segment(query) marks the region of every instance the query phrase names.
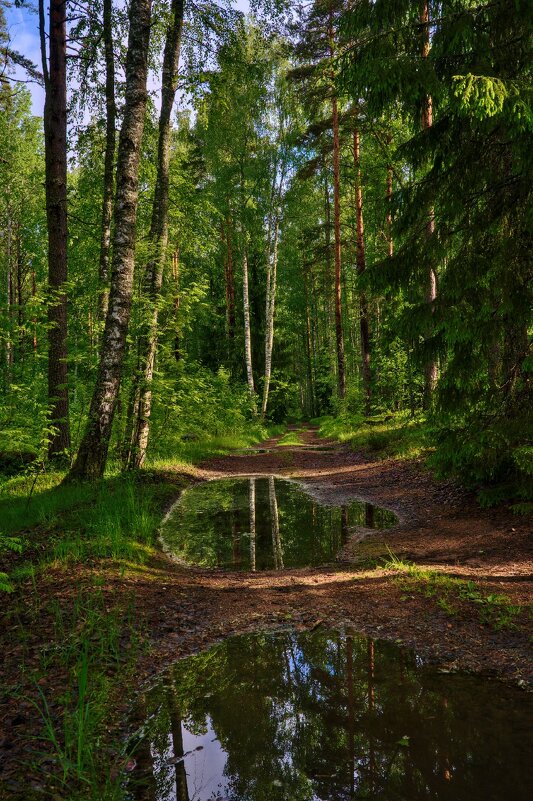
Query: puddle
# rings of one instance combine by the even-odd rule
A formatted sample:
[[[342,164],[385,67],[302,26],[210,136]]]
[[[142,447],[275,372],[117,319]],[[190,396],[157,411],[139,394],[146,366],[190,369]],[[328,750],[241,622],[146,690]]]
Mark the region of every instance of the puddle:
[[[166,549],[179,558],[202,567],[218,567],[239,570],[271,570],[318,565],[332,561],[349,536],[350,529],[356,526],[372,528],[388,528],[397,522],[396,516],[390,511],[359,502],[342,507],[324,506],[312,498],[295,483],[271,477],[227,479],[208,482],[185,491],[166,519],[161,534]]]
[[[386,643],[344,633],[318,630],[312,633],[257,634],[233,637],[203,653],[178,662],[142,699],[138,713],[145,735],[136,752],[137,763],[129,787],[135,798],[156,801],[348,801],[362,798],[385,801],[525,801],[531,797],[532,763],[531,698],[520,691],[480,677],[441,674],[414,653]]]

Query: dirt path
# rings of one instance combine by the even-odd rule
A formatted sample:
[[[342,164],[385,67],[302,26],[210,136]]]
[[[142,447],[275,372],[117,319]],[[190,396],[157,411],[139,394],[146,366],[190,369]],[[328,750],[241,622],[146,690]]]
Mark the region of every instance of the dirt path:
[[[138,609],[146,615],[159,665],[197,649],[201,645],[234,632],[269,626],[349,625],[358,631],[403,642],[449,667],[481,671],[523,683],[532,679],[528,634],[529,622],[526,612],[519,616],[516,629],[496,631],[480,622],[476,604],[461,605],[457,615],[446,614],[435,602],[418,593],[407,595],[393,570],[365,569],[368,560],[387,555],[389,548],[397,556],[458,577],[475,580],[485,592],[504,593],[517,605],[530,604],[532,563],[531,521],[515,517],[504,509],[481,511],[473,498],[451,482],[436,482],[419,462],[378,461],[317,437],[314,430],[304,431],[302,446],[278,447],[276,439],[263,443],[258,451],[211,460],[200,467],[199,477],[206,480],[228,476],[274,474],[299,480],[316,499],[339,505],[357,499],[366,500],[395,511],[401,521],[392,529],[365,534],[363,542],[357,543],[357,532],[336,566],[254,574],[181,569],[177,566],[169,571],[166,561],[156,568],[149,581],[135,581]],[[165,579],[164,587],[160,586],[153,578]]]
[[[123,686],[111,730],[124,724],[127,709],[139,686],[174,661],[233,633],[278,627],[311,628],[320,625],[349,627],[356,631],[402,643],[441,664],[442,670],[475,670],[526,686],[533,681],[530,653],[531,618],[525,609],[515,618],[515,627],[498,630],[481,622],[477,603],[458,603],[452,615],[438,605],[437,599],[406,588],[396,571],[377,568],[370,562],[391,552],[425,567],[474,581],[482,593],[505,594],[514,605],[526,606],[531,600],[532,547],[531,520],[515,517],[506,509],[480,510],[473,498],[451,482],[436,482],[421,463],[376,460],[319,438],[313,430],[303,432],[304,445],[279,447],[276,440],[263,443],[258,450],[210,460],[194,472],[198,481],[228,476],[273,474],[297,479],[317,499],[340,505],[355,499],[367,500],[397,512],[400,523],[387,531],[355,532],[338,563],[320,568],[253,573],[191,569],[176,565],[163,554],[148,565],[122,572],[109,563],[76,567],[76,573],[50,569],[40,591],[45,599],[36,614],[40,626],[30,628],[24,648],[25,665],[37,664],[53,627],[48,609],[52,600],[68,608],[79,589],[94,590],[96,580],[110,607],[131,598],[139,627],[144,631],[150,647],[138,661],[134,685]],[[17,787],[29,737],[38,732],[38,724],[29,704],[20,711],[7,693],[0,708],[0,757],[4,756],[4,776]],[[8,677],[16,674],[21,651],[8,640],[3,652]],[[61,678],[50,676],[48,690],[60,686]],[[14,791],[1,797],[19,798]],[[13,737],[13,719],[18,726]]]

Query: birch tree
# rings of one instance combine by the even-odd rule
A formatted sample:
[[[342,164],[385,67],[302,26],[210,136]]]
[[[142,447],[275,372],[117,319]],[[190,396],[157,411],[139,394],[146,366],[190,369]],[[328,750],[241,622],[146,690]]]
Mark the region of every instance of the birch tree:
[[[168,241],[169,176],[171,130],[171,115],[178,84],[178,73],[184,14],[184,0],[172,0],[166,36],[163,61],[161,110],[159,121],[159,129],[156,184],[154,194],[149,242],[151,259],[145,270],[145,295],[148,302],[147,316],[140,342],[141,363],[134,382],[134,409],[133,434],[129,458],[129,468],[140,468],[144,462],[148,445],[152,401],[152,387],[157,345],[160,298]]]
[[[126,89],[123,121],[120,134],[117,165],[111,285],[98,373],[85,432],[69,477],[94,480],[102,476],[106,465],[113,420],[117,402],[132,301],[138,195],[138,181],[141,141],[144,127],[147,93],[148,54],[151,18],[151,0],[132,0],[129,18],[129,34],[126,64]]]

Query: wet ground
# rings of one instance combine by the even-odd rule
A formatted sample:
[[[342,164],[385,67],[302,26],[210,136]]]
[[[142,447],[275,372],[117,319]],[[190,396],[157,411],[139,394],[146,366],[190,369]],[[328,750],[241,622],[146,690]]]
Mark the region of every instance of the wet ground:
[[[137,799],[191,801],[344,801],[354,798],[455,801],[528,800],[533,780],[533,697],[480,678],[442,673],[413,651],[344,631],[321,630],[313,632],[237,636],[176,664],[139,698],[136,711],[141,740],[136,742],[137,764],[129,787]]]
[[[395,512],[399,521],[389,529],[373,530],[355,523],[336,560],[324,565],[258,570],[182,566],[162,553],[142,566],[121,566],[109,561],[48,568],[35,593],[29,583],[22,589],[27,608],[0,636],[6,692],[0,699],[0,799],[43,798],[43,775],[28,768],[42,724],[31,702],[37,688],[20,684],[22,661],[28,675],[38,672],[46,651],[55,640],[57,613],[69,614],[80,592],[97,592],[108,610],[125,608],[146,642],[136,665],[134,681],[118,674],[115,715],[105,723],[110,743],[132,731],[129,714],[140,687],[148,686],[178,660],[204,651],[236,634],[283,630],[292,636],[315,630],[352,631],[412,649],[419,660],[451,673],[470,671],[483,678],[493,676],[525,689],[533,681],[530,616],[532,563],[531,518],[518,517],[505,507],[481,510],[474,497],[450,481],[437,481],[421,462],[384,460],[319,439],[313,430],[303,432],[304,446],[279,447],[275,440],[265,443],[258,453],[242,453],[214,459],[187,474],[169,472],[148,478],[178,485],[223,479],[280,477],[303,484],[306,494],[322,505],[343,508],[358,500]],[[504,594],[522,610],[510,628],[495,628],[482,620],[477,603],[459,602],[450,610],[438,604],[436,598],[406,590],[395,571],[375,566],[392,553],[426,568],[470,580],[481,593]],[[51,700],[51,712],[59,721],[63,676],[49,673],[39,689]],[[499,699],[506,698],[504,686],[489,683],[491,703],[503,714]],[[486,796],[501,801],[521,796],[505,794]],[[12,630],[18,626],[24,633],[23,646]],[[512,737],[504,726],[500,741]],[[121,635],[121,648],[127,648],[127,635]],[[425,684],[415,702],[422,703]]]

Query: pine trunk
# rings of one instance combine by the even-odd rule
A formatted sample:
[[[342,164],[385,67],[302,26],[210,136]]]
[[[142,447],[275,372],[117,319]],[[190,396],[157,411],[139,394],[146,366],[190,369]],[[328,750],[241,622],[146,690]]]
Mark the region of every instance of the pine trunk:
[[[354,128],[353,141],[354,163],[356,176],[356,263],[358,276],[362,276],[366,270],[363,211],[363,198],[360,159],[360,137],[359,130]],[[365,398],[365,414],[369,416],[370,410],[372,393],[371,378],[371,356],[368,302],[364,292],[360,292],[360,330],[363,386]]]
[[[45,79],[44,133],[45,141],[45,185],[48,239],[48,281],[50,296],[48,311],[48,386],[49,420],[53,430],[49,438],[48,453],[50,457],[65,453],[70,447],[67,348],[67,296],[64,288],[67,278],[67,142],[66,45],[66,0],[49,0],[49,64],[47,64],[44,25],[44,3],[40,0],[39,7],[43,68]]]
[[[171,132],[171,115],[177,89],[179,61],[183,26],[184,0],[172,0],[171,15],[165,43],[162,77],[162,97],[159,124],[158,163],[156,185],[154,195],[150,236],[153,257],[146,269],[145,281],[148,304],[148,320],[140,342],[141,363],[136,378],[137,387],[133,438],[129,462],[129,468],[140,468],[145,460],[148,444],[152,403],[152,388],[157,345],[159,306],[168,241],[169,176]]]
[[[114,165],[116,138],[115,68],[114,61],[112,21],[112,0],[104,0],[103,7],[103,32],[106,74],[105,90],[106,108],[106,137],[104,163],[104,177],[101,230],[99,273],[100,291],[98,309],[100,319],[104,320],[106,315],[109,293],[109,278],[112,213],[113,209]]]
[[[114,222],[111,287],[101,351],[99,371],[91,404],[87,426],[74,464],[70,473],[70,478],[96,479],[102,476],[105,469],[114,415],[119,393],[122,369],[130,316],[133,286],[139,165],[147,99],[148,54],[151,16],[151,0],[132,0],[130,8],[130,26],[126,68],[126,90],[123,122],[119,139],[116,200],[114,208]]]
[[[393,172],[392,167],[388,167],[387,172],[387,183],[386,187],[387,207],[387,216],[386,220],[387,226],[387,235],[388,257],[391,258],[394,254],[394,246],[392,234],[392,214],[391,209],[393,182]]]
[[[424,372],[425,376],[424,387],[424,408],[430,408],[433,395],[437,382],[438,370],[436,358],[429,358],[426,363]],[[422,34],[421,56],[423,60],[429,57],[430,43],[429,6],[427,0],[422,0],[419,6],[420,12],[419,16]],[[427,271],[425,299],[433,315],[434,307],[437,295],[437,277],[434,268],[430,265]],[[432,99],[430,95],[425,95],[422,111],[422,129],[426,132],[433,124]],[[433,238],[435,230],[434,209],[430,208],[428,214],[428,219],[426,227],[426,235],[429,242]]]
[[[345,398],[346,390],[344,341],[342,319],[341,255],[340,189],[340,149],[339,132],[338,103],[334,87],[332,87],[332,122],[333,144],[333,167],[334,201],[335,285],[335,323],[336,341],[338,390],[340,399]],[[333,32],[332,21],[330,16],[330,57],[334,57]]]

